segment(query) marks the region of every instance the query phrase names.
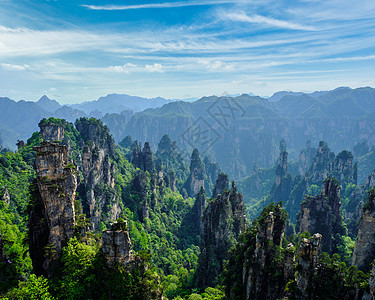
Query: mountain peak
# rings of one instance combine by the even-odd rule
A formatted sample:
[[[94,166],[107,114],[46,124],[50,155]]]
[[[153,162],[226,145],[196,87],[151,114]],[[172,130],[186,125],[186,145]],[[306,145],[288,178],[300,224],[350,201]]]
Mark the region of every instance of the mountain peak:
[[[55,100],[48,98],[48,96],[44,95],[36,102],[37,105],[45,110],[50,112],[54,112],[62,106]]]

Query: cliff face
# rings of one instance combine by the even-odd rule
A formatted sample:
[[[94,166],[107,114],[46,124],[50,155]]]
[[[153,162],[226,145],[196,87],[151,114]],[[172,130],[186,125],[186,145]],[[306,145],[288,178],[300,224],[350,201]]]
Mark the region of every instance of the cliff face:
[[[294,263],[293,254],[285,256],[284,268],[281,269],[282,273],[281,280],[274,278],[275,275],[271,267],[279,268],[273,260],[276,254],[277,250],[274,246],[280,247],[284,236],[285,222],[282,215],[282,211],[280,206],[276,206],[276,210],[269,212],[264,221],[259,223],[256,238],[255,249],[249,264],[244,263],[243,272],[243,282],[246,287],[246,299],[275,299],[281,296],[288,278],[293,273]]]
[[[119,198],[114,189],[116,173],[115,167],[111,162],[111,158],[114,158],[115,148],[113,139],[109,133],[108,128],[103,125],[99,120],[82,118],[76,121],[75,125],[82,138],[81,146],[82,150],[82,159],[80,163],[82,174],[84,179],[81,183],[79,187],[80,194],[83,194],[84,199],[83,204],[84,212],[89,216],[91,225],[93,230],[97,230],[101,221],[115,220],[119,217],[121,210],[119,204]]]
[[[227,189],[228,189],[229,184],[228,175],[224,174],[225,173],[220,173],[216,181],[215,187],[214,187],[212,195],[212,198],[215,198],[219,195],[217,194],[221,194]]]
[[[318,268],[320,251],[320,246],[322,235],[318,233],[316,233],[309,239],[304,238],[297,252],[297,257],[298,271],[296,274],[296,280],[297,286],[301,294],[301,299],[313,299],[313,295],[309,294],[314,292],[313,278]]]
[[[150,146],[148,142],[145,143],[143,149],[142,148],[142,144],[137,142],[135,142],[133,146],[132,160],[131,160],[134,166],[144,171],[148,171],[151,174],[155,173],[155,165],[153,155]]]
[[[352,264],[358,267],[360,270],[367,271],[370,269],[370,264],[375,258],[375,199],[375,193],[374,189],[369,191],[368,199],[363,209],[363,212],[359,227],[358,236],[353,253],[352,260]]]
[[[302,150],[301,151],[299,156],[298,165],[298,170],[300,175],[304,176],[305,174],[308,170],[310,166],[314,156],[316,149],[311,147],[311,141],[309,140],[306,144],[306,148]]]
[[[283,249],[283,240],[287,217],[286,211],[282,209],[281,204],[271,204],[263,210],[261,214],[246,231],[238,243],[229,254],[229,258],[223,276],[226,292],[228,299],[242,299],[246,300],[255,299],[281,299],[287,282],[294,279],[295,267],[295,262],[294,258],[295,250],[292,244]]]
[[[49,124],[42,121],[39,124],[41,136],[42,136],[43,140],[48,141],[61,141],[63,140],[65,131],[63,126],[62,125],[54,124]]]
[[[318,233],[322,234],[322,251],[332,253],[336,251],[341,242],[338,238],[336,241],[336,234],[342,235],[346,233],[342,223],[341,210],[340,187],[336,179],[332,178],[328,178],[324,182],[323,190],[321,194],[314,197],[307,195],[301,205],[300,213],[297,217],[297,227],[300,233],[307,231],[311,233],[311,234]]]
[[[326,142],[321,141],[318,148],[316,153],[313,159],[313,162],[309,170],[310,179],[312,184],[316,184],[320,185],[328,176],[332,172],[335,156],[333,152],[331,152]]]
[[[226,191],[208,204],[205,210],[202,218],[203,232],[201,239],[201,255],[199,259],[198,276],[198,284],[202,287],[212,286],[218,283],[218,276],[223,270],[223,262],[227,257],[227,252],[234,244],[239,235],[244,229],[246,220],[245,209],[242,195],[238,193],[234,183],[231,190]]]
[[[203,163],[200,157],[199,153],[197,149],[194,149],[192,153],[191,160],[190,170],[190,174],[185,184],[188,194],[188,195],[192,197],[196,195],[202,186],[204,186],[205,182],[204,178],[205,172],[205,168]]]
[[[202,219],[203,215],[206,205],[206,195],[205,191],[203,187],[202,186],[196,197],[196,200],[192,209],[192,213],[194,218],[193,220],[194,224],[194,228],[198,228],[200,230],[198,230],[197,234],[202,235],[203,233],[203,226]]]
[[[39,243],[38,239],[48,232],[48,240],[44,250],[46,252],[43,263],[39,253],[31,253],[34,264],[40,264],[35,268],[40,271],[44,270],[48,276],[52,275],[54,265],[56,264],[61,256],[63,248],[74,234],[75,218],[74,204],[75,200],[75,193],[77,186],[76,170],[73,164],[69,164],[68,157],[68,148],[51,142],[43,141],[40,146],[33,148],[37,153],[35,164],[35,169],[37,178],[38,196],[39,206],[31,213],[30,222],[31,248],[35,249],[35,245]],[[42,218],[45,218],[47,223],[43,224]]]
[[[288,153],[285,151],[281,151],[280,154],[278,161],[278,164],[276,170],[276,186],[280,185],[281,181],[281,179],[287,175],[288,165]]]
[[[119,263],[125,267],[134,259],[131,248],[132,247],[127,225],[126,221],[124,222],[111,224],[111,229],[103,231],[102,236],[102,250],[108,267],[113,268]]]

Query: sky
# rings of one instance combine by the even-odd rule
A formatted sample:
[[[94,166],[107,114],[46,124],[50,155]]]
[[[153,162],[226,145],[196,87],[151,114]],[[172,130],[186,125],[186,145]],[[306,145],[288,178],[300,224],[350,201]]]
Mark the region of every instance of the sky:
[[[184,1],[108,0],[0,0],[0,97],[8,97],[15,100],[23,99],[37,101],[43,94],[64,104],[94,100],[111,93],[128,94],[151,98],[159,96],[170,99],[181,99],[213,95],[251,93],[262,96],[270,96],[275,92],[284,90],[310,92],[318,90],[329,90],[341,86],[357,87],[366,86],[375,87],[375,0],[275,0],[188,0]]]

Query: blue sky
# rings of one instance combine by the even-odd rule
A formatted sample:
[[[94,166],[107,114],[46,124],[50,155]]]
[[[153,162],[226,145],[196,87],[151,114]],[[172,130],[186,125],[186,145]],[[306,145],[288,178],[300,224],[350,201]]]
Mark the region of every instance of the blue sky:
[[[184,98],[212,95],[247,93],[251,92],[258,95],[270,95],[279,90],[308,91],[332,89],[339,86],[375,86],[375,0],[325,0],[275,1],[259,0],[255,1],[233,0],[162,1],[76,0],[0,0],[0,95],[16,99],[36,100],[44,94],[64,104],[93,100],[110,93],[122,93],[147,97]]]

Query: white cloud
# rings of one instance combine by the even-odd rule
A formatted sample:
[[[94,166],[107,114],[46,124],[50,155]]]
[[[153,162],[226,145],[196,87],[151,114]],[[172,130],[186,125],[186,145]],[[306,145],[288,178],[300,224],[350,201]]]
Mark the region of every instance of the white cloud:
[[[314,31],[317,29],[313,28],[315,27],[302,25],[295,23],[276,19],[259,15],[254,15],[250,16],[246,14],[244,13],[246,12],[242,12],[238,13],[228,13],[222,14],[223,19],[228,19],[232,21],[244,22],[251,23],[259,24],[268,26],[295,30]]]
[[[138,67],[134,64],[130,63],[127,63],[121,66],[110,66],[108,69],[112,71],[117,72],[129,73],[131,69],[135,69],[133,68]]]
[[[137,9],[160,8],[171,8],[182,7],[193,6],[214,5],[230,3],[232,3],[235,1],[227,0],[215,0],[213,1],[191,1],[177,2],[155,3],[149,4],[127,5],[107,5],[103,6],[93,5],[81,5],[81,6],[94,10],[130,10]]]
[[[2,69],[10,71],[23,71],[30,68],[30,66],[25,64],[26,65],[19,65],[13,64],[1,63],[0,65]]]
[[[234,69],[234,65],[233,64],[229,64],[226,62],[219,60],[213,60],[201,59],[197,62],[204,65],[205,65],[207,69],[208,69],[211,71],[230,71]]]
[[[164,72],[164,69],[162,65],[157,63],[156,63],[152,65],[150,65],[146,64],[145,69],[150,72]]]

